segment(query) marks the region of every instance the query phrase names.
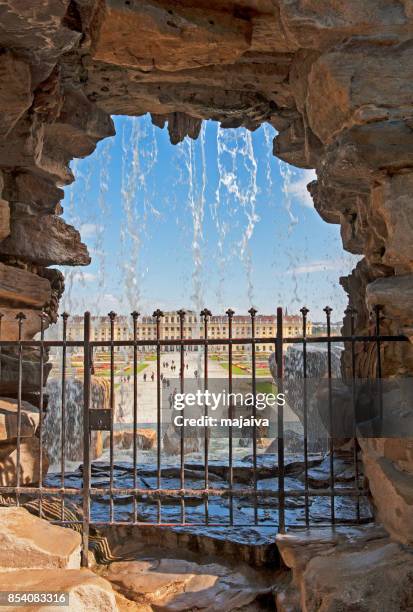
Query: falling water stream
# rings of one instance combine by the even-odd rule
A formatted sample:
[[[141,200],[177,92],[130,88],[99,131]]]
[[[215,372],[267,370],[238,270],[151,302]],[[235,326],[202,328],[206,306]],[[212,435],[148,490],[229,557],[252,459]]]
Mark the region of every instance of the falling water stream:
[[[220,271],[217,293],[217,300],[223,310],[224,304],[224,291],[227,267],[231,258],[239,258],[244,268],[247,287],[247,301],[252,306],[254,302],[254,291],[250,243],[254,230],[259,218],[256,212],[257,200],[257,162],[255,156],[251,132],[245,129],[229,130],[217,128],[217,151],[218,183],[212,208],[212,216],[215,223],[218,236],[217,253],[218,264]]]
[[[157,164],[158,152],[154,126],[137,118],[133,118],[123,126],[122,146],[121,202],[123,217],[120,227],[120,239],[121,247],[119,255],[119,266],[122,271],[122,279],[120,290],[126,297],[128,309],[132,310],[141,308],[142,292],[142,285],[148,269],[142,258],[142,249],[144,240],[148,233],[148,220],[151,216],[157,218],[160,214],[155,205],[155,194],[151,187],[151,182],[153,171]]]
[[[263,204],[274,209],[274,216],[285,214],[288,219],[288,235],[292,236],[299,223],[297,181],[301,173],[280,160],[278,165],[272,153],[272,141],[276,131],[269,125],[262,126],[260,139],[246,129],[222,129],[216,124],[204,122],[198,139],[194,141],[188,138],[168,152],[176,170],[171,192],[165,196],[160,169],[167,161],[159,155],[161,132],[152,125],[148,117],[122,119],[117,127],[119,137],[101,143],[94,155],[83,162],[75,160],[72,169],[77,181],[68,191],[65,214],[71,224],[80,229],[83,238],[88,244],[93,263],[89,270],[65,268],[66,291],[61,305],[70,312],[106,308],[127,312],[145,309],[150,313],[154,306],[147,292],[147,279],[152,273],[152,263],[147,254],[152,234],[168,220],[174,198],[177,221],[181,234],[175,245],[177,257],[191,256],[192,269],[185,265],[192,292],[182,291],[186,307],[199,312],[214,295],[215,312],[224,312],[227,307],[233,305],[233,294],[228,290],[233,269],[238,261],[244,274],[244,295],[235,298],[249,306],[259,306],[261,300],[256,287],[252,250]],[[284,226],[279,223],[274,225],[274,235],[285,244],[285,257],[289,262],[285,271],[293,270],[299,263],[295,249],[288,246],[288,237],[281,234]],[[91,193],[97,193],[96,206],[89,204]],[[276,288],[275,276],[267,282]],[[299,301],[297,282],[294,301]],[[260,169],[256,156],[263,160]],[[113,262],[116,262],[116,274],[114,278]],[[115,219],[114,210],[121,211]],[[174,194],[174,183],[179,190]],[[92,284],[93,292],[86,291]]]

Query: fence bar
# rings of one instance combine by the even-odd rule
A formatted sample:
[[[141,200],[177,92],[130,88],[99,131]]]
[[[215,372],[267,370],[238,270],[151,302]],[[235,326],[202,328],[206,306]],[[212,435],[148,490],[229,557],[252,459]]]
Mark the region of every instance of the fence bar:
[[[62,337],[62,355],[61,378],[61,455],[60,459],[61,465],[61,485],[62,489],[61,500],[61,520],[64,521],[65,505],[65,497],[64,493],[65,481],[65,458],[66,436],[66,374],[67,352],[67,347],[66,343],[67,339],[67,323],[69,316],[65,311],[62,315],[63,326]]]
[[[39,366],[39,517],[42,517],[42,498],[43,476],[43,398],[44,376],[44,334],[45,320],[47,316],[44,312],[39,314],[41,330],[40,328],[41,340]]]
[[[376,377],[378,381],[379,393],[379,411],[380,423],[382,427],[383,415],[383,408],[382,385],[382,374],[381,351],[380,329],[381,313],[383,306],[381,305],[374,305],[375,321],[375,334],[376,340],[377,358]]]
[[[115,373],[114,354],[114,347],[113,343],[114,339],[114,325],[117,314],[112,311],[108,313],[110,321],[110,385],[110,434],[110,479],[109,477],[110,487],[109,497],[110,505],[110,523],[113,523],[114,519],[114,501],[113,497],[114,477],[114,436],[115,404],[115,384],[114,377]]]
[[[2,355],[2,348],[3,348],[1,343],[2,331],[2,325],[4,314],[2,313],[0,313],[0,381],[2,378]]]
[[[150,522],[138,522],[135,527],[159,527],[161,525],[149,521]],[[113,526],[131,526],[131,523],[124,521],[116,521]],[[210,523],[210,527],[216,528],[214,527],[222,528],[228,526],[222,523]],[[252,524],[248,523],[237,523],[237,528],[250,528]],[[177,524],[172,522],[170,523],[162,523],[161,527],[166,527],[176,528]],[[191,522],[191,527],[195,528],[206,526],[201,522]],[[107,524],[103,522],[94,522],[93,526],[98,528],[101,527],[107,527]],[[326,522],[318,522],[316,526],[320,528],[325,527],[330,527],[330,524]],[[288,529],[292,531],[302,529],[302,527],[295,525],[291,525]],[[345,526],[352,525],[352,523],[343,519],[340,523],[340,525]],[[266,527],[271,528],[275,528],[279,525],[270,523],[266,523]],[[362,521],[362,524],[368,524],[368,521]]]
[[[133,321],[133,337],[134,341],[133,352],[133,477],[134,489],[136,490],[138,485],[137,476],[137,417],[138,419],[137,410],[137,392],[138,394],[137,385],[137,347],[136,343],[137,339],[137,325],[139,314],[141,314],[134,310],[131,314]],[[135,493],[133,500],[133,520],[135,524],[137,521],[137,499]]]
[[[255,318],[257,313],[256,309],[252,308],[248,311],[251,318],[251,335],[252,343],[251,348],[252,370],[252,392],[254,400],[253,407],[253,416],[254,420],[252,441],[253,451],[253,481],[254,489],[257,490],[257,431],[256,420],[257,416],[256,401],[257,386],[256,385],[256,364],[255,323]],[[258,512],[256,500],[254,496],[254,522],[256,526],[258,523]]]
[[[359,488],[358,457],[357,445],[356,426],[356,367],[355,344],[354,336],[355,334],[355,319],[357,312],[354,308],[350,307],[346,309],[345,314],[350,315],[350,330],[352,339],[351,342],[351,375],[352,397],[353,427],[353,454],[354,476],[354,481],[355,489]],[[360,523],[360,500],[357,496],[356,507],[356,512],[357,522]]]
[[[19,494],[18,492],[20,485],[21,449],[21,423],[22,401],[22,373],[23,367],[22,342],[22,333],[23,323],[26,318],[25,313],[21,312],[16,315],[18,323],[18,337],[19,341],[18,360],[18,382],[17,397],[18,401],[17,410],[17,438],[16,461],[16,503],[19,507]]]
[[[332,391],[332,365],[331,344],[330,340],[331,334],[331,314],[332,310],[328,305],[323,309],[326,314],[327,326],[327,349],[328,383],[328,395],[329,417],[329,457],[330,479],[330,488],[331,494],[330,509],[331,521],[333,525],[335,522],[335,501],[334,488],[335,484],[334,467],[334,457],[333,416]]]
[[[204,309],[200,314],[204,322],[204,342],[205,340],[204,349],[204,393],[208,388],[208,317],[213,315],[208,309]],[[209,487],[209,469],[208,465],[209,459],[209,427],[206,425],[204,429],[204,486],[207,491]],[[209,500],[207,495],[204,500],[205,516],[205,521],[208,526],[209,523]],[[207,424],[208,413],[208,407],[205,401],[204,410],[205,421]]]
[[[232,494],[233,484],[233,430],[232,426],[233,412],[233,403],[232,399],[233,385],[233,371],[232,373],[233,366],[232,359],[233,361],[233,356],[232,333],[233,335],[232,327],[233,317],[235,313],[232,309],[228,309],[226,313],[228,317],[228,361],[229,359],[228,368],[228,391],[230,395],[228,410],[228,418],[230,419],[228,448],[229,458],[229,473],[228,473],[230,493],[229,502],[229,509],[230,525],[233,526],[234,517],[233,514],[233,498]]]
[[[278,449],[278,485],[279,507],[279,529],[280,533],[285,533],[285,475],[284,452],[284,412],[282,404],[277,406],[277,427]],[[284,377],[283,367],[283,308],[277,307],[277,335],[275,340],[276,354],[277,378],[277,393],[283,393],[283,375]]]
[[[306,525],[309,526],[309,496],[308,491],[309,487],[308,478],[308,418],[307,375],[307,317],[309,310],[304,306],[300,311],[302,315],[303,335],[302,343],[303,345],[303,409],[304,412],[303,417],[304,441],[304,469],[305,491],[305,517]]]
[[[81,563],[82,567],[88,567],[89,528],[90,520],[90,494],[91,472],[90,449],[90,439],[89,416],[90,404],[91,382],[91,354],[90,339],[91,319],[90,312],[85,312],[84,317],[84,395],[83,418],[83,514],[82,537],[82,554]]]
[[[157,488],[161,489],[161,447],[162,443],[161,436],[162,429],[161,428],[161,419],[162,415],[161,406],[161,382],[160,378],[161,372],[161,355],[160,332],[160,323],[163,313],[159,308],[153,314],[156,321],[156,365],[157,373],[156,377],[157,391]],[[160,498],[157,503],[157,519],[158,523],[161,523],[161,513],[162,511]]]
[[[177,489],[156,489],[127,487],[123,488],[114,486],[113,493],[117,495],[132,495],[136,492],[137,495],[143,495],[148,498],[160,496],[177,497],[184,495],[191,495],[199,497],[203,497],[206,495],[213,495],[219,497],[228,497],[231,491],[227,488],[223,488],[217,489],[209,487],[208,490],[187,488],[183,490]],[[366,489],[336,489],[335,493],[336,497],[356,497],[361,494],[366,495],[370,492]],[[323,497],[329,497],[331,492],[327,489],[309,489],[310,496]],[[62,490],[61,487],[44,487],[43,492],[44,496],[61,494]],[[275,490],[263,489],[257,490],[257,496],[269,496],[280,497],[279,492]],[[83,488],[65,487],[65,494],[67,495],[79,497],[82,493]],[[90,496],[99,495],[107,495],[108,490],[107,487],[93,487],[90,491]],[[32,494],[38,493],[38,486],[25,486],[19,488],[19,493]],[[255,493],[253,487],[243,487],[236,490],[237,495],[249,495],[253,496]],[[292,497],[302,497],[302,490],[296,489],[284,491],[285,496]],[[5,494],[14,494],[17,488],[13,486],[1,487],[1,492]],[[177,526],[176,521],[173,525]]]
[[[181,342],[180,349],[180,370],[179,374],[180,386],[180,393],[184,394],[184,378],[185,356],[184,352],[185,348],[184,341],[184,324],[186,312],[182,309],[178,311],[180,325],[180,338]],[[180,485],[181,489],[185,489],[185,428],[181,426],[180,431]],[[183,496],[181,499],[181,520],[182,524],[185,524],[185,500]],[[184,416],[184,412],[182,412],[183,418]],[[174,408],[172,405],[172,411]]]
[[[409,338],[404,335],[401,334],[397,335],[381,335],[377,338],[375,335],[369,336],[358,335],[354,337],[354,342],[377,343],[378,339],[381,342],[409,342]],[[133,347],[134,343],[133,340],[116,340],[112,343],[114,347]],[[137,340],[137,347],[156,347],[157,343],[156,340],[145,340]],[[42,344],[40,340],[22,340],[20,344],[24,347],[38,347]],[[195,339],[189,338],[185,340],[185,345],[190,346],[203,346],[205,343],[203,339]],[[351,342],[351,336],[331,336],[330,341],[333,343]],[[207,342],[211,345],[222,345],[228,343],[228,338],[209,338]],[[90,347],[110,347],[110,342],[103,340],[95,340],[90,342]],[[287,344],[302,344],[302,336],[284,338],[283,342]],[[180,339],[176,340],[160,340],[160,346],[180,346]],[[44,340],[44,347],[56,347],[60,348],[63,344],[58,340]],[[325,344],[325,337],[315,336],[307,336],[307,342]],[[68,340],[66,346],[76,348],[83,348],[83,341],[75,340]],[[16,346],[16,340],[2,340],[0,343],[0,348],[10,346]],[[250,337],[239,337],[236,342],[240,344],[251,345],[252,341]],[[255,338],[255,344],[268,344],[268,338]]]

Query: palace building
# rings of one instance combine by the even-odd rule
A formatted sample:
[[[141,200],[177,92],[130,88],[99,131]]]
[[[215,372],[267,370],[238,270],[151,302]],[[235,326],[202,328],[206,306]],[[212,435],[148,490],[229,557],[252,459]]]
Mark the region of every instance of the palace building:
[[[276,337],[277,323],[275,315],[255,315],[255,338],[268,339],[268,343],[255,345],[257,352],[268,352],[274,350],[274,338]],[[180,340],[180,319],[177,311],[169,311],[164,314],[160,321],[160,340]],[[204,337],[204,322],[200,315],[192,311],[186,311],[183,328],[184,339],[195,339]],[[208,338],[212,340],[228,338],[229,330],[227,315],[214,315],[208,318]],[[111,341],[111,328],[109,316],[92,317],[92,324],[91,341]],[[133,324],[131,316],[120,315],[115,318],[113,337],[114,341],[133,340]],[[137,339],[152,341],[157,340],[156,323],[155,317],[146,315],[138,317],[137,328]],[[232,319],[232,334],[234,339],[251,337],[251,317],[247,315],[234,315]],[[294,315],[285,315],[283,319],[283,337],[301,337],[303,329],[302,316]],[[67,332],[67,340],[83,340],[83,316],[74,316],[68,319]],[[227,347],[218,344],[210,345],[210,352],[219,352],[226,351]],[[234,342],[233,346],[236,351],[246,351],[246,345]],[[312,322],[307,320],[306,331],[308,336],[312,336],[313,328]],[[164,351],[177,351],[180,347],[171,345],[164,347]],[[153,352],[154,348],[151,345],[140,347],[143,352]],[[198,346],[188,346],[186,350],[193,351],[198,350]]]

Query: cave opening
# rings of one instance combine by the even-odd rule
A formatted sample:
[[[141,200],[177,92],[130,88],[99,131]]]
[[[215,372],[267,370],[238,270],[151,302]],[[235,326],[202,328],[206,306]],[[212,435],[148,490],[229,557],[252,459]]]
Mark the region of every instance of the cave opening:
[[[75,315],[89,309],[99,316],[111,311],[122,312],[175,308],[180,304],[200,311],[206,304],[215,313],[223,313],[230,305],[239,313],[246,313],[252,305],[262,314],[274,313],[277,304],[282,304],[292,315],[306,304],[310,307],[312,320],[323,321],[323,307],[333,307],[335,322],[341,322],[347,303],[345,293],[339,284],[339,278],[349,274],[359,258],[343,251],[338,226],[324,223],[314,208],[307,184],[316,179],[314,171],[296,169],[273,156],[273,140],[278,132],[267,123],[251,133],[245,128],[222,129],[216,122],[204,122],[196,139],[186,138],[171,147],[166,130],[159,130],[147,115],[139,118],[115,117],[116,137],[100,142],[91,157],[72,163],[75,182],[65,190],[63,218],[78,229],[90,252],[92,261],[87,267],[63,268],[67,286],[59,308]],[[156,284],[163,286],[161,295]]]

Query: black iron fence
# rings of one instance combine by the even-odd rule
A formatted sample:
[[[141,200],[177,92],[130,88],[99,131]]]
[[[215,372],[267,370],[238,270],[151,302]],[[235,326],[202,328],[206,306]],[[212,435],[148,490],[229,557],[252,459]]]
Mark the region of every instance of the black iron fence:
[[[376,354],[376,375],[381,380],[382,368],[382,347],[387,343],[408,341],[406,337],[382,335],[380,328],[380,307],[375,309],[375,331],[369,336],[355,336],[355,311],[349,310],[351,325],[350,336],[331,335],[331,308],[325,307],[325,336],[308,336],[308,309],[301,309],[302,335],[283,337],[283,309],[277,308],[275,337],[256,337],[256,309],[249,310],[250,334],[245,337],[233,337],[233,310],[227,310],[227,337],[212,338],[209,333],[210,310],[201,311],[201,332],[197,338],[185,337],[185,311],[178,311],[180,333],[178,339],[161,338],[162,311],[153,312],[156,334],[153,339],[138,339],[139,312],[131,313],[130,339],[115,339],[116,313],[109,313],[110,337],[104,340],[91,339],[91,315],[86,311],[83,322],[83,339],[68,340],[69,315],[62,314],[62,340],[45,339],[45,316],[41,317],[40,339],[24,340],[25,315],[17,315],[18,341],[0,340],[1,360],[0,382],[4,372],[4,355],[14,354],[15,372],[16,423],[15,439],[16,445],[14,472],[11,468],[11,479],[3,479],[0,494],[18,504],[37,502],[40,516],[43,504],[50,500],[59,505],[58,516],[54,516],[55,523],[81,530],[83,538],[83,564],[87,565],[90,529],[109,524],[193,526],[240,526],[234,515],[234,504],[251,502],[250,525],[260,525],[260,506],[273,505],[276,509],[276,526],[282,533],[289,526],[288,507],[300,503],[303,509],[302,524],[308,526],[312,523],[311,500],[317,498],[329,499],[329,512],[324,522],[334,524],[342,521],[337,514],[337,500],[352,500],[353,516],[345,521],[357,523],[367,519],[360,510],[360,502],[367,494],[361,478],[356,433],[356,345],[374,343]],[[286,463],[284,405],[278,405],[275,415],[276,435],[271,464],[262,462],[258,447],[257,411],[256,402],[252,403],[251,458],[241,469],[235,458],[233,425],[228,424],[226,459],[223,471],[226,486],[216,486],[211,474],[217,472],[216,461],[210,457],[211,436],[207,425],[200,430],[202,459],[196,469],[203,471],[201,481],[195,486],[188,484],[186,454],[186,429],[181,426],[175,487],[162,469],[162,363],[165,347],[175,347],[179,355],[179,392],[184,395],[187,382],[185,362],[187,347],[201,346],[203,369],[200,385],[208,391],[210,360],[216,346],[226,347],[227,388],[230,396],[236,379],[233,348],[235,344],[249,347],[250,365],[249,378],[253,397],[257,396],[257,347],[265,345],[275,347],[275,376],[277,393],[283,394],[285,353],[288,346],[299,345],[301,350],[302,412],[300,425],[302,429],[302,461],[298,465],[301,487],[289,487],[291,472],[297,473],[297,463]],[[313,455],[309,445],[308,348],[310,344],[325,346],[326,368],[323,376],[327,386],[328,417],[327,442],[328,479],[324,486],[315,485],[311,472]],[[350,352],[352,373],[346,383],[350,391],[353,412],[352,478],[344,487],[335,474],[336,436],[333,432],[334,408],[332,346],[346,344]],[[156,443],[152,466],[154,478],[150,485],[142,484],[141,473],[149,470],[139,465],[138,429],[139,419],[139,352],[142,347],[153,347],[155,378]],[[66,465],[66,440],[68,355],[71,350],[81,351],[83,356],[83,457],[81,479],[74,485]],[[61,351],[59,375],[61,381],[60,414],[61,425],[59,474],[52,480],[43,473],[44,384],[47,353],[52,348]],[[130,479],[119,483],[115,458],[115,416],[117,385],[114,353],[119,346],[130,351],[130,376],[132,411],[132,439]],[[35,350],[37,357],[39,411],[36,484],[25,482],[22,470],[23,416],[27,391],[34,392],[33,373],[26,364],[26,350]],[[104,349],[109,352],[109,406],[91,408],[91,397],[94,353]],[[109,458],[106,472],[94,480],[91,453],[91,433],[98,430],[107,432]],[[96,498],[108,500],[109,517],[105,519],[94,517],[90,507]],[[226,514],[217,521],[209,506],[211,499],[225,501]],[[163,504],[176,502],[180,510],[178,521],[163,517]],[[203,508],[202,517],[198,512],[196,520],[188,520],[185,506],[196,499]],[[143,498],[156,508],[155,514],[143,520],[138,511],[138,505]],[[118,501],[130,499],[129,512],[118,518],[115,511]],[[235,407],[230,399],[228,417],[232,423]],[[261,473],[264,465],[267,485],[262,487]],[[202,409],[204,418],[210,417],[207,403]]]

